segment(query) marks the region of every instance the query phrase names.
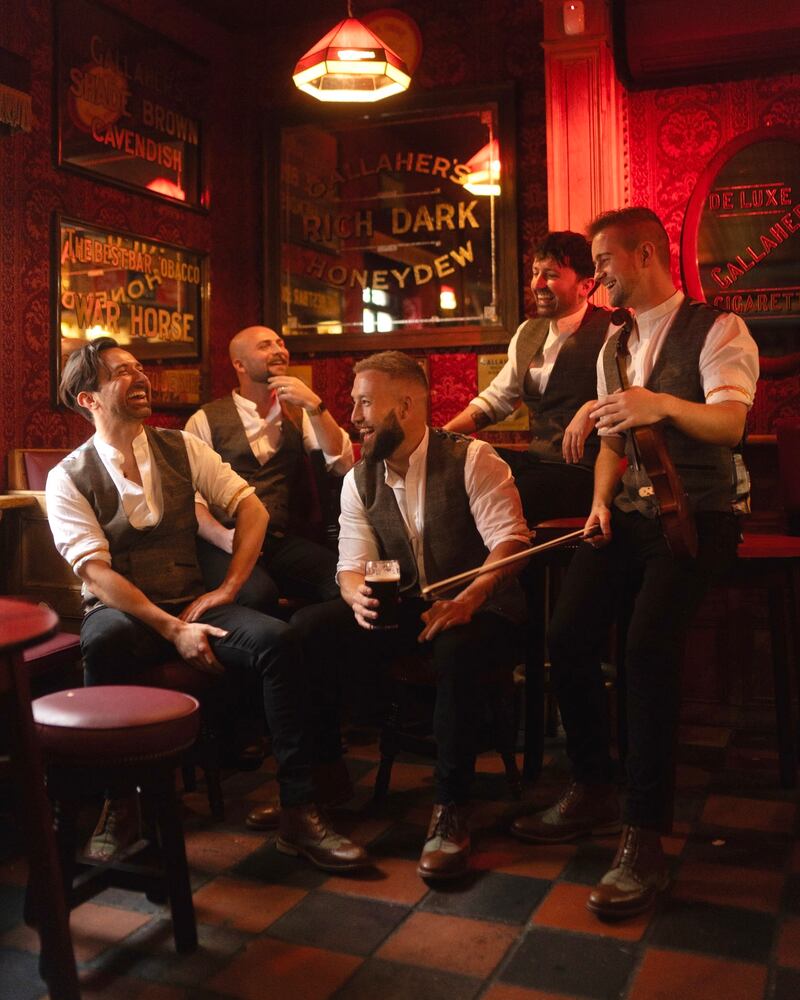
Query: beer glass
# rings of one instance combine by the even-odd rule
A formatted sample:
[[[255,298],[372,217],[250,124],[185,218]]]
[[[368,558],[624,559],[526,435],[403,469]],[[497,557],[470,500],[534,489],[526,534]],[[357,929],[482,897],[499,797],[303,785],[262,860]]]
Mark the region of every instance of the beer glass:
[[[365,582],[371,590],[373,598],[379,600],[378,617],[371,622],[373,629],[393,629],[398,627],[398,619],[397,612],[399,601],[400,569],[398,560],[371,560],[366,562],[365,573]]]

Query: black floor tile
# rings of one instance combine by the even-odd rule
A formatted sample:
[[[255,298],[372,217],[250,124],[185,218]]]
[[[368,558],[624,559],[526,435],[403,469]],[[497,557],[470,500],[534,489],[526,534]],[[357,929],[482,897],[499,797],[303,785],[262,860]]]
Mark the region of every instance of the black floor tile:
[[[370,854],[377,859],[383,857],[400,858],[416,861],[419,857],[425,842],[426,829],[418,825],[403,822],[394,824],[391,828],[370,844]]]
[[[423,968],[377,959],[371,959],[364,963],[351,980],[334,995],[334,1000],[408,1000],[413,997],[422,1000],[474,1000],[483,986],[480,980],[443,971]]]
[[[322,891],[311,893],[289,912],[269,926],[268,935],[289,942],[365,956],[371,954],[397,925],[409,914],[409,908],[374,900],[347,897]]]
[[[520,924],[525,922],[547,893],[551,883],[547,880],[490,872],[477,872],[460,881],[435,886],[417,909],[449,915],[496,921],[505,923]]]
[[[528,988],[563,995],[576,995],[603,1000],[615,1000],[623,995],[635,961],[635,948],[625,943],[566,932],[535,929],[529,933],[501,973],[501,981]]]
[[[784,887],[783,900],[783,908],[786,913],[790,913],[796,915],[800,915],[800,873],[794,874],[788,876]]]
[[[38,975],[38,956],[27,952],[20,952],[15,950],[5,949],[0,952],[0,996],[6,1000],[37,1000],[46,993],[46,987]]]
[[[561,880],[587,885],[594,886],[609,869],[615,854],[615,848],[604,846],[592,841],[586,840],[578,843],[576,853],[567,865],[561,874]],[[542,847],[543,852],[548,848]]]
[[[725,835],[720,837],[697,834],[689,837],[682,853],[682,860],[689,859],[706,863],[717,863],[725,865],[784,871],[786,863],[792,849],[792,839],[778,834],[761,833],[745,831],[732,833],[727,830]]]
[[[800,970],[781,968],[777,969],[774,994],[772,996],[772,1000],[797,1000],[800,995]]]
[[[329,874],[313,867],[309,862],[282,853],[276,850],[273,843],[268,843],[250,854],[231,868],[228,873],[233,876],[252,879],[260,882],[293,886],[299,888],[316,889],[329,878]]]
[[[776,919],[772,915],[745,909],[721,906],[700,902],[671,899],[666,902],[654,920],[648,940],[648,944],[682,950],[700,952],[742,961],[767,962],[771,950]]]

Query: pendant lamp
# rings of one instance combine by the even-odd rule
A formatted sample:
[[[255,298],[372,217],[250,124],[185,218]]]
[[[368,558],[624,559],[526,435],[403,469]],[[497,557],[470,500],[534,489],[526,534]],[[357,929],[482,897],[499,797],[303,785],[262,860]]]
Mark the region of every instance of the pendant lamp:
[[[464,176],[462,183],[464,188],[472,194],[482,196],[498,196],[501,192],[500,180],[501,166],[499,155],[499,145],[497,139],[492,139],[469,160],[466,166],[470,172]]]
[[[405,62],[362,22],[352,16],[352,3],[348,0],[348,17],[340,22],[301,57],[294,69],[293,80],[299,89],[322,101],[337,102],[374,102],[406,90],[410,83],[410,76]]]

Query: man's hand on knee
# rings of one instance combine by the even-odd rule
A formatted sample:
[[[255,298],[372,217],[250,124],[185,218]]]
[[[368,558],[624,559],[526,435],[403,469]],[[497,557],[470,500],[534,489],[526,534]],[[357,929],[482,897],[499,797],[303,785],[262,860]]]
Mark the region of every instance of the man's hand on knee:
[[[197,622],[206,612],[213,608],[233,603],[236,595],[231,593],[230,589],[222,585],[220,587],[199,596],[186,607],[178,616],[181,621],[189,623]]]
[[[217,659],[209,643],[209,637],[222,638],[228,634],[225,630],[208,624],[196,623],[183,623],[173,636],[172,640],[180,656],[196,669],[211,673],[224,673],[224,668]]]
[[[425,625],[418,637],[418,642],[424,642],[433,639],[438,633],[457,626],[469,623],[472,619],[475,609],[471,602],[456,600],[440,600],[433,603],[430,609],[422,614],[421,618]]]

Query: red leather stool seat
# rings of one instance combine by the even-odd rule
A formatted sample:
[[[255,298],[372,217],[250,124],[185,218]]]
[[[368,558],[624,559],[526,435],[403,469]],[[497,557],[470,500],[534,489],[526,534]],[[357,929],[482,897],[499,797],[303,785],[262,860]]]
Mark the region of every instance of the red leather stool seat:
[[[200,721],[198,701],[193,697],[173,691],[139,686],[98,686],[62,691],[42,697],[33,702],[33,716],[45,756],[58,758],[62,764],[68,761],[91,763],[92,758],[105,765],[118,761],[152,760],[181,753],[193,743],[197,736]]]

